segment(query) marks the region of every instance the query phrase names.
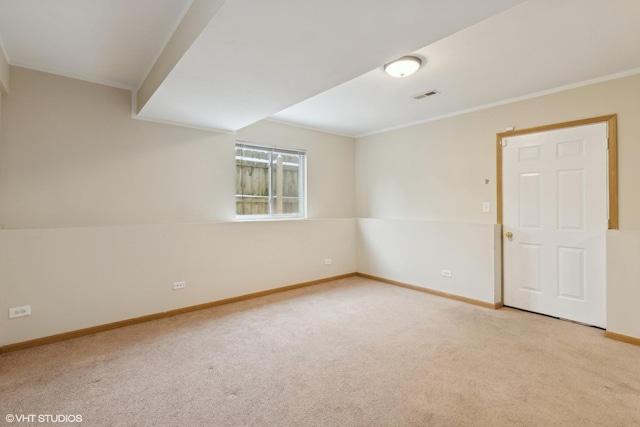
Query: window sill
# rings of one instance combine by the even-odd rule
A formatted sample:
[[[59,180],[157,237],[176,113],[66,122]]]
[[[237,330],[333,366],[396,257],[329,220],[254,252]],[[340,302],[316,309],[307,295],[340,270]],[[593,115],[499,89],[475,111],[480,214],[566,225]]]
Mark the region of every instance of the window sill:
[[[297,221],[306,219],[306,217],[298,216],[281,216],[277,217],[267,216],[236,216],[234,222],[262,222],[285,221]]]

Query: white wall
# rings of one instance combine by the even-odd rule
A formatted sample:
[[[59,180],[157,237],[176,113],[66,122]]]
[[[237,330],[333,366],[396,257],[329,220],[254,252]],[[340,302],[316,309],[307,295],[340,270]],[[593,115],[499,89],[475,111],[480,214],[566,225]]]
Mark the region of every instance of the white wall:
[[[626,231],[610,230],[607,235],[607,316],[608,330],[620,334],[640,338],[640,311],[639,307],[640,297],[640,230]]]
[[[32,316],[15,319],[0,316],[0,345],[4,345],[174,309],[347,273],[355,272],[355,219],[328,219],[324,220],[151,225],[15,230],[0,231],[0,299],[4,313],[11,307],[32,305]],[[173,291],[173,282],[185,280],[187,285],[184,290]],[[333,258],[333,265],[323,264],[326,257]]]
[[[32,316],[14,319],[0,316],[0,345],[4,345],[235,296],[355,272],[354,163],[354,140],[273,123],[260,123],[240,132],[243,138],[259,143],[308,149],[310,220],[235,222],[235,183],[234,136],[176,127],[131,119],[130,92],[20,68],[12,68],[12,90],[2,101],[3,122],[0,131],[0,235],[0,313],[21,305],[32,305]],[[173,291],[173,281],[187,280],[186,290]],[[334,264],[327,266],[323,261],[331,256]]]
[[[500,257],[500,248],[495,247],[495,235],[499,236],[500,226],[494,225],[425,221],[419,220],[397,220],[361,218],[358,221],[358,242],[357,249],[358,271],[379,277],[485,302],[494,303],[500,300],[500,280],[494,269]],[[443,277],[441,273],[442,269],[449,270],[453,273],[451,277]]]
[[[375,227],[359,219],[358,271],[421,286],[489,302],[500,301],[492,298],[499,270],[492,277],[485,266],[476,261],[486,258],[486,248],[500,248],[500,235],[488,231],[496,221],[496,135],[512,125],[518,129],[618,113],[619,159],[619,188],[620,230],[608,234],[610,253],[633,253],[635,234],[640,228],[640,199],[637,195],[640,182],[640,96],[640,74],[628,77],[588,86],[358,139],[356,143],[356,211],[358,217],[376,219]],[[628,266],[620,273],[630,256],[624,256],[621,262],[608,261],[607,284],[608,315],[607,330],[640,338],[640,310],[630,302],[640,291],[640,281],[631,274]],[[437,274],[448,265],[455,265],[454,276],[469,278],[465,284],[442,280]],[[389,234],[398,230],[414,229],[415,233],[403,232],[403,239],[390,239]],[[487,225],[487,232],[479,234],[471,232],[473,225]],[[492,213],[482,213],[482,201],[491,201]],[[412,251],[429,254],[434,257],[411,256]],[[364,251],[365,246],[377,250]]]

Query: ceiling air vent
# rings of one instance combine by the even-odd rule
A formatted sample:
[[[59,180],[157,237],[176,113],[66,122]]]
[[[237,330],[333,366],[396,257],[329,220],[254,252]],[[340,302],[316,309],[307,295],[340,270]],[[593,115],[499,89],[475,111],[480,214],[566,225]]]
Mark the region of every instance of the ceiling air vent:
[[[414,99],[420,99],[431,96],[435,95],[440,92],[434,90],[430,90],[425,92],[424,92],[414,96]]]

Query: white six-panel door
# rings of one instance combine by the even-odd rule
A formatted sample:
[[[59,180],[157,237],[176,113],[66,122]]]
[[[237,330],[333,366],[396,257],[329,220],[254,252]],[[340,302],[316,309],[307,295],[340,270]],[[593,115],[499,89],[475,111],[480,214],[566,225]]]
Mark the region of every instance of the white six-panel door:
[[[606,328],[606,231],[608,227],[607,162],[607,123],[587,125],[503,138],[502,146],[503,172],[503,219],[504,301],[505,305]]]

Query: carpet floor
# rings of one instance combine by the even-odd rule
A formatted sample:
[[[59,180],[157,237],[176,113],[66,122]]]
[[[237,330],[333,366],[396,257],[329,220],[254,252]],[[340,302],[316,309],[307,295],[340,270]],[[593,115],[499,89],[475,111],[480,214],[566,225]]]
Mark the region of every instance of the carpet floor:
[[[0,422],[6,422],[8,415],[34,415],[38,426],[38,415],[80,415],[83,421],[65,425],[116,426],[640,426],[640,347],[604,338],[601,330],[507,308],[494,311],[358,277],[354,277],[168,318],[0,356]]]

